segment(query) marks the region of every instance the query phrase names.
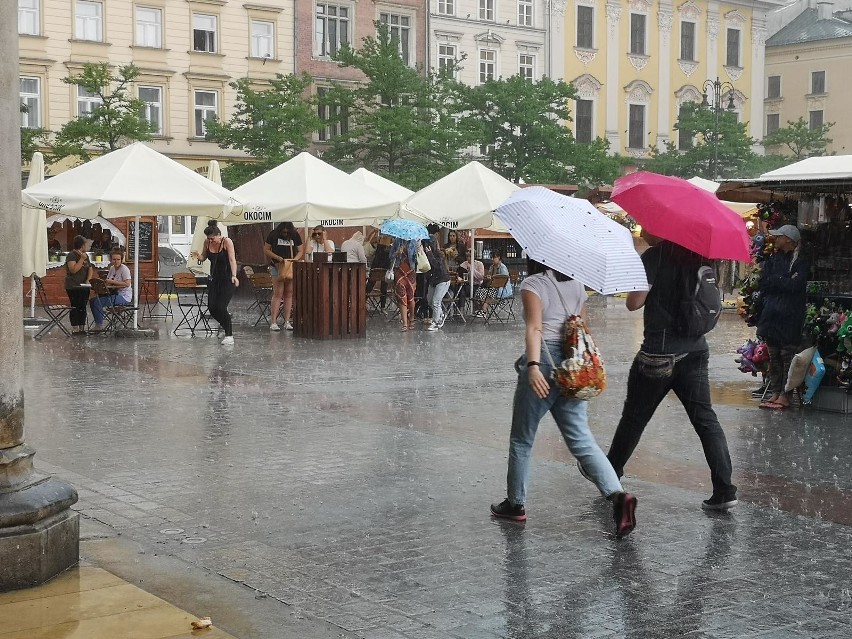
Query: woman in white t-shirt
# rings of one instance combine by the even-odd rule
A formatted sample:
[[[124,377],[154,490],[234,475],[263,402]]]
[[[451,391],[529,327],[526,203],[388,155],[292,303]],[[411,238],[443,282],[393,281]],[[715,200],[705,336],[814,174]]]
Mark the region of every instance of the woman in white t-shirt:
[[[565,360],[562,344],[564,322],[571,315],[586,316],[585,304],[586,296],[583,284],[528,258],[527,272],[531,274],[521,284],[521,296],[526,326],[526,352],[515,364],[518,380],[514,398],[510,439],[507,484],[507,499],[490,507],[493,516],[518,521],[526,521],[525,504],[532,449],[539,423],[547,412],[551,413],[569,449],[602,494],[613,503],[617,538],[627,535],[635,525],[636,497],[624,491],[612,466],[596,442],[588,426],[587,401],[565,398],[551,380],[552,369],[544,349],[548,349],[555,363]]]
[[[110,264],[107,275],[104,281],[111,294],[93,297],[89,302],[96,325],[94,332],[104,331],[105,314],[103,309],[108,306],[132,305],[131,273],[127,265],[123,264],[123,254],[119,249],[110,253]]]

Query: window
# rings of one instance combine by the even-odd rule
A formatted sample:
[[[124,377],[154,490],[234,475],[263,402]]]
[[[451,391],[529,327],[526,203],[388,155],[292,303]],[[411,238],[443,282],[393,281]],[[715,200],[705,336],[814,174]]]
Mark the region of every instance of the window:
[[[781,76],[769,76],[767,86],[767,98],[772,99],[781,97]]]
[[[40,31],[39,4],[40,0],[18,0],[18,34],[39,35]]]
[[[495,0],[479,0],[479,19],[482,20],[495,21],[495,12],[494,8]]]
[[[79,40],[102,41],[103,37],[102,28],[102,17],[103,5],[99,2],[92,2],[84,0],[77,0],[76,4],[75,23],[75,38]]]
[[[97,94],[88,91],[82,87],[78,86],[77,89],[77,116],[85,116],[90,114],[94,111],[96,107],[102,104],[101,98]]]
[[[695,61],[695,36],[696,26],[694,22],[681,21],[681,44],[680,59],[686,61]]]
[[[316,54],[320,56],[331,56],[337,53],[340,47],[350,43],[350,12],[348,7],[325,3],[317,3],[316,8],[315,40]]]
[[[780,128],[780,114],[767,114],[766,123],[766,130],[765,132],[766,136],[769,136]]]
[[[823,110],[817,110],[815,111],[809,111],[809,127],[811,130],[821,128],[823,125]]]
[[[265,21],[251,20],[251,57],[258,58],[275,58],[274,28],[275,26],[273,22]]]
[[[527,54],[519,54],[519,75],[529,81],[534,81],[535,77],[535,56]]]
[[[594,48],[594,8],[587,6],[577,6],[577,26],[576,47],[590,49]]]
[[[578,143],[587,144],[591,144],[593,137],[593,112],[594,102],[590,100],[577,99],[576,102],[576,108],[575,119],[576,129],[575,138]]]
[[[489,80],[495,79],[496,71],[496,51],[494,50],[483,49],[479,51],[479,80],[480,84],[483,84]]]
[[[140,86],[138,90],[139,100],[143,102],[142,118],[151,124],[153,129],[152,132],[155,135],[163,135],[163,114],[162,91],[161,87]]]
[[[20,77],[20,100],[26,111],[21,113],[21,127],[28,128],[40,128],[40,79],[33,77]]]
[[[726,55],[726,66],[733,67],[740,67],[740,37],[741,33],[739,29],[727,28]]]
[[[348,133],[348,107],[323,103],[323,98],[328,94],[328,89],[320,86],[317,90],[317,94],[319,98],[318,111],[318,116],[326,125],[318,131],[318,141],[328,141],[334,137]]]
[[[411,18],[408,16],[389,13],[380,13],[380,22],[389,26],[389,33],[392,40],[396,40],[398,44],[400,54],[405,64],[410,66],[411,62],[411,42],[410,38],[411,30]]]
[[[826,93],[825,71],[816,71],[811,73],[811,94],[822,94]]]
[[[438,0],[438,13],[442,15],[454,15],[455,11],[455,0]]]
[[[646,15],[631,13],[630,18],[630,54],[644,55],[646,52]]]
[[[199,52],[216,53],[217,17],[213,15],[201,14],[193,14],[193,51]]]
[[[533,26],[533,0],[518,0],[518,25],[523,26]]]
[[[449,74],[451,78],[456,76],[456,68],[457,60],[456,56],[457,52],[455,45],[443,44],[439,44],[438,49],[438,72],[444,74]]]
[[[629,107],[629,120],[628,143],[628,147],[632,149],[641,149],[645,148],[645,105],[630,104]]]
[[[162,11],[159,9],[143,7],[136,7],[136,45],[143,47],[162,48]]]
[[[218,101],[218,95],[217,91],[201,90],[194,91],[194,123],[195,121],[194,133],[195,137],[204,137],[206,134],[206,121],[216,117],[218,113],[217,105]]]

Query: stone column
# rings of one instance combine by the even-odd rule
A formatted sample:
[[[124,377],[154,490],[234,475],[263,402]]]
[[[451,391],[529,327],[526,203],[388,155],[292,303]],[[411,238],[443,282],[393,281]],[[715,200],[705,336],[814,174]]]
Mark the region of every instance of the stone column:
[[[35,472],[32,461],[35,451],[24,443],[23,346],[20,242],[12,240],[21,237],[21,202],[20,124],[17,17],[17,2],[1,2],[0,7],[0,137],[4,142],[0,147],[0,223],[8,240],[0,252],[0,352],[3,364],[0,368],[0,592],[40,584],[78,562],[79,550],[79,516],[68,508],[77,501],[76,491],[66,482]]]

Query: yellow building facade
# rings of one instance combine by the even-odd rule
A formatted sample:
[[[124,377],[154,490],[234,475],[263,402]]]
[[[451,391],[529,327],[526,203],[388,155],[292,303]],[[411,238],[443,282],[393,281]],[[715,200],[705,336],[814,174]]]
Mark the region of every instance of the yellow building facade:
[[[748,121],[750,135],[759,140],[763,135],[764,49],[766,34],[766,13],[782,4],[776,0],[756,0],[752,2],[694,0],[678,3],[644,0],[570,0],[566,3],[564,19],[564,78],[576,87],[579,93],[572,125],[579,142],[601,137],[608,139],[611,152],[640,159],[648,156],[651,146],[662,148],[667,141],[679,142],[674,128],[681,104],[701,101],[706,81],[720,80],[733,85],[733,101],[740,121]],[[723,106],[727,106],[730,91],[724,91]],[[713,101],[712,87],[708,100]]]
[[[21,125],[55,130],[90,107],[94,97],[61,80],[82,70],[84,62],[106,62],[114,66],[134,64],[142,71],[131,91],[146,103],[146,116],[158,128],[151,146],[193,168],[205,167],[209,159],[241,155],[204,140],[205,120],[213,115],[226,119],[233,112],[235,92],[227,83],[246,76],[262,83],[278,73],[288,74],[294,70],[294,0],[260,0],[256,2],[229,2],[222,0],[16,0],[18,5],[21,99],[28,108]]]

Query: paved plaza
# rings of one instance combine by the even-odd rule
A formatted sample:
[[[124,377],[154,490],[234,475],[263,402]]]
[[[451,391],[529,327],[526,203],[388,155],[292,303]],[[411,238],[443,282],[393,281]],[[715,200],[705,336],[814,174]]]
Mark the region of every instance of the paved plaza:
[[[508,432],[515,377],[512,365],[523,349],[523,325],[448,325],[440,332],[400,332],[398,324],[370,319],[367,339],[341,342],[301,340],[291,333],[249,328],[248,315],[235,318],[235,347],[223,347],[213,337],[174,337],[162,321],[158,339],[66,338],[55,330],[45,340],[25,340],[26,438],[37,449],[36,466],[71,481],[79,491],[84,534],[83,556],[157,596],[199,615],[211,615],[220,628],[241,639],[345,637],[409,639],[758,637],[780,639],[852,636],[852,418],[808,410],[783,413],[759,410],[750,393],[759,383],[736,370],[735,349],[753,332],[732,312],[711,335],[711,379],[717,411],[728,436],[741,503],[731,514],[704,514],[699,503],[710,495],[709,473],[697,439],[673,394],[663,404],[626,469],[625,488],[638,496],[637,530],[624,540],[615,540],[609,506],[579,473],[550,418],[541,423],[524,525],[491,521],[488,504],[504,498]],[[641,337],[641,313],[628,314],[621,300],[596,297],[590,303],[590,322],[608,366],[611,388],[590,403],[590,424],[605,451],[621,412],[628,368]]]

